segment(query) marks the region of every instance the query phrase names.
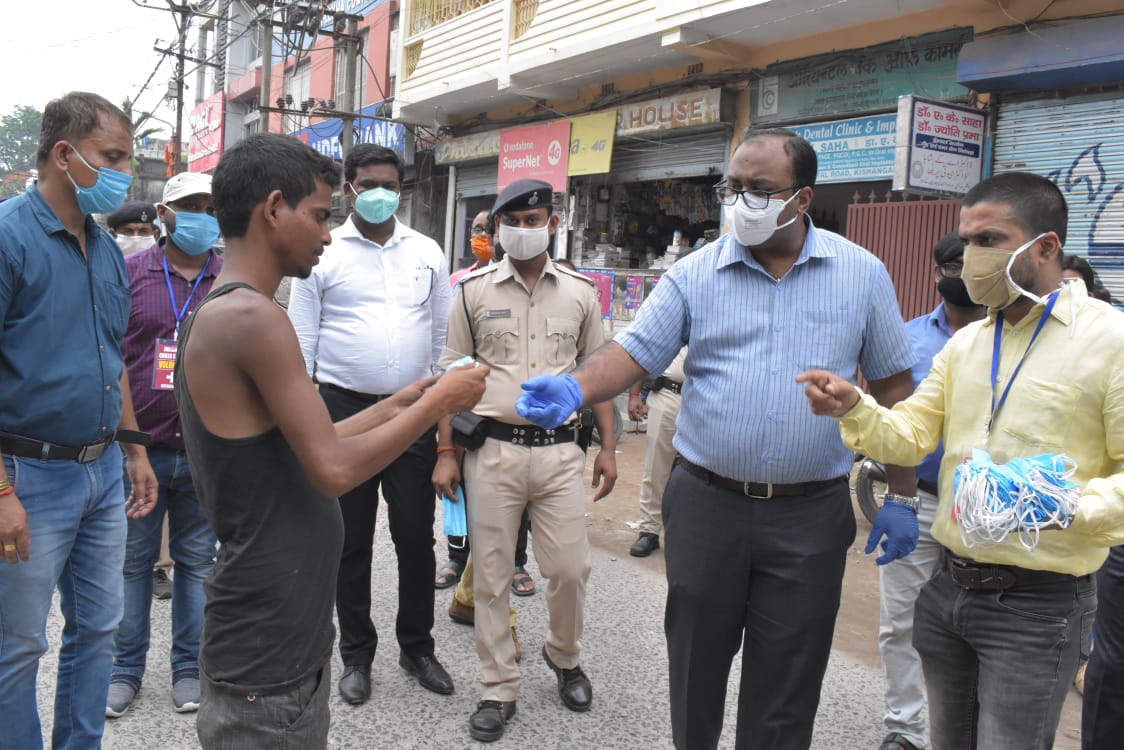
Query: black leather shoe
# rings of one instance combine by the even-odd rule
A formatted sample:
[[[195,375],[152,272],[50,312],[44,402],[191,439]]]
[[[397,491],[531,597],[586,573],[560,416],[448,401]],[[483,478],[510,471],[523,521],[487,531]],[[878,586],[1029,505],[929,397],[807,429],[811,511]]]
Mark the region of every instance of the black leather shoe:
[[[420,684],[427,689],[439,694],[448,695],[454,693],[454,685],[450,676],[434,655],[424,655],[412,656],[402,651],[399,661],[399,665],[411,674],[415,676]]]
[[[358,665],[354,666],[346,666],[343,674],[338,683],[339,692],[344,701],[353,705],[359,705],[365,703],[370,697],[371,690],[370,675],[371,669],[370,665]]]
[[[631,556],[638,557],[646,557],[659,548],[660,544],[658,535],[650,532],[641,532],[638,538],[631,546],[629,552]]]
[[[506,724],[516,713],[516,701],[503,702],[491,700],[486,700],[479,703],[469,722],[470,734],[474,739],[484,742],[490,742],[498,740],[502,737],[505,731]]]
[[[558,680],[559,695],[564,705],[569,709],[576,712],[584,712],[590,709],[592,701],[592,689],[591,682],[579,666],[568,669],[561,669],[550,660],[545,643],[542,652],[544,659],[549,667],[556,673]]]

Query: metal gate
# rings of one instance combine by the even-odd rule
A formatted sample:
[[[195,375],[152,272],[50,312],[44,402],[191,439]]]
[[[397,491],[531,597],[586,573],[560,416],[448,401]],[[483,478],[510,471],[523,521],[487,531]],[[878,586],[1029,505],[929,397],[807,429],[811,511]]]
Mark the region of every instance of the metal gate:
[[[473,162],[457,166],[456,185],[456,195],[457,199],[493,195],[497,194],[498,161],[493,159],[482,162]]]
[[[614,183],[657,180],[697,176],[714,175],[716,183],[725,172],[730,141],[730,131],[722,127],[698,133],[677,133],[673,131],[662,131],[642,137],[618,137],[614,142],[609,181]]]
[[[903,318],[908,320],[931,311],[940,300],[932,276],[932,248],[941,237],[957,228],[960,204],[955,200],[921,200],[894,202],[857,204],[849,205],[846,228],[847,238],[875,254],[885,265],[893,282]]]
[[[1051,92],[1004,96],[1000,102],[995,139],[994,172],[1027,171],[1049,177],[1061,188],[1069,206],[1068,236],[1065,245],[1065,252],[1085,256],[1118,303],[1124,300],[1124,94],[1117,92],[1072,96]]]

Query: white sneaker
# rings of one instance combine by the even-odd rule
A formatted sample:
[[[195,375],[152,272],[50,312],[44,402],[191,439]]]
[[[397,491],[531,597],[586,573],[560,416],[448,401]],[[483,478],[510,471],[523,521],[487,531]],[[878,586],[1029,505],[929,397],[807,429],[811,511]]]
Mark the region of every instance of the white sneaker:
[[[198,710],[200,703],[200,681],[196,678],[182,678],[174,683],[172,691],[173,702],[175,707],[175,711],[179,713],[190,713]]]
[[[111,682],[108,689],[106,710],[105,714],[107,718],[118,718],[126,713],[137,695],[138,689],[125,682]]]

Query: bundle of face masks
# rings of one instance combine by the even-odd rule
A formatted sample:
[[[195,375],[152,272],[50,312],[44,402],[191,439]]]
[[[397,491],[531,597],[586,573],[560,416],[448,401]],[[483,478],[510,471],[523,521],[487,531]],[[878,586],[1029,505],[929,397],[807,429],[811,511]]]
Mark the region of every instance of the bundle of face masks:
[[[1066,528],[1076,512],[1081,495],[1078,485],[1070,480],[1077,465],[1066,455],[1042,455],[1031,458],[1016,458],[1005,464],[996,464],[985,450],[975,449],[971,459],[959,465],[954,473],[954,517],[957,521],[963,543],[968,547],[1001,543],[1012,532],[1017,533],[1023,546],[1032,551],[1037,546],[1041,530],[1045,528]]]

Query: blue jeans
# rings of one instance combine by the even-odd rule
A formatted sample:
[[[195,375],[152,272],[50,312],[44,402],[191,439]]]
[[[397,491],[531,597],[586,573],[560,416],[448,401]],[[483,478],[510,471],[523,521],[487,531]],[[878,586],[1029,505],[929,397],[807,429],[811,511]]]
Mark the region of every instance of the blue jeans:
[[[32,750],[43,747],[36,698],[38,662],[47,649],[45,628],[55,586],[59,589],[61,610],[65,620],[59,658],[53,730],[53,747],[57,750],[100,747],[105,718],[105,705],[112,660],[112,643],[122,612],[123,583],[121,573],[125,553],[126,525],[120,449],[114,444],[96,461],[86,464],[69,461],[3,457],[4,466],[27,513],[30,532],[29,561],[0,567],[0,750]]]
[[[917,598],[914,617],[914,646],[920,655],[929,698],[932,750],[1051,750],[1065,697],[1072,685],[1096,607],[1096,592],[1092,576],[1015,586],[1002,591],[966,590],[958,586],[942,563]]]
[[[150,640],[150,613],[152,598],[152,570],[159,556],[164,514],[169,516],[169,551],[175,565],[172,586],[172,630],[171,669],[173,682],[186,677],[197,678],[200,637],[203,624],[205,597],[203,582],[213,569],[217,541],[206,519],[196,494],[185,452],[153,447],[147,453],[158,483],[158,498],[155,508],[145,517],[128,520],[128,535],[124,565],[124,614],[115,639],[111,682],[126,682],[139,689],[142,682]],[[127,492],[130,486],[126,473],[125,486]]]

